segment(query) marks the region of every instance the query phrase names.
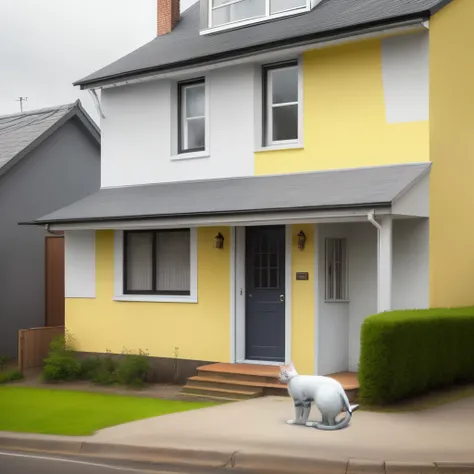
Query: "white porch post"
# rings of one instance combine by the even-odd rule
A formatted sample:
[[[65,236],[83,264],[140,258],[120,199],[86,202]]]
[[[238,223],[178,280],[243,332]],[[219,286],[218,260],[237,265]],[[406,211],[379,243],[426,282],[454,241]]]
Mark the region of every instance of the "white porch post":
[[[378,313],[388,311],[392,309],[392,226],[393,221],[391,216],[383,216],[381,220],[380,228],[378,231],[378,261],[377,284],[378,297],[377,301]]]

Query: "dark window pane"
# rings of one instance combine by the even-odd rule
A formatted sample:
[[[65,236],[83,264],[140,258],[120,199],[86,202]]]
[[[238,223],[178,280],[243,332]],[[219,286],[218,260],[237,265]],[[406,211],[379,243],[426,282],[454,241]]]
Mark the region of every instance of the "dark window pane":
[[[270,287],[272,288],[276,288],[279,286],[278,281],[278,271],[275,269],[271,269],[270,272]]]
[[[189,230],[178,230],[180,231],[158,232],[156,236],[156,290],[161,291],[179,292],[190,291],[190,234]]]
[[[278,265],[278,261],[277,254],[273,253],[272,253],[270,257],[270,264],[272,267],[276,267]]]
[[[298,137],[298,105],[290,105],[292,106],[273,107],[273,141],[296,140]]]
[[[268,288],[268,273],[266,269],[264,269],[261,273],[261,283],[260,288]]]
[[[276,104],[292,102],[298,102],[298,71],[297,67],[289,67],[280,69],[272,70],[270,72],[272,84],[272,104]]]
[[[259,268],[254,268],[254,288],[260,288],[261,286],[261,277],[260,279],[261,272]]]
[[[141,232],[137,233],[128,233],[126,237],[126,291],[152,291],[153,269],[152,257],[153,237],[153,232]]]
[[[203,118],[201,119],[187,120],[188,140],[188,149],[203,148],[205,147],[205,119]]]

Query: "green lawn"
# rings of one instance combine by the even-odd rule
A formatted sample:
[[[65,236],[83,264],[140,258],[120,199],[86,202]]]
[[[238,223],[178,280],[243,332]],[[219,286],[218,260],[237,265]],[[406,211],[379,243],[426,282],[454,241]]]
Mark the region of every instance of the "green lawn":
[[[2,386],[0,390],[0,431],[10,431],[49,434],[79,436],[90,435],[100,429],[136,420],[162,415],[207,407],[216,405],[210,402],[195,402],[173,401],[140,397],[126,396],[36,388]]]

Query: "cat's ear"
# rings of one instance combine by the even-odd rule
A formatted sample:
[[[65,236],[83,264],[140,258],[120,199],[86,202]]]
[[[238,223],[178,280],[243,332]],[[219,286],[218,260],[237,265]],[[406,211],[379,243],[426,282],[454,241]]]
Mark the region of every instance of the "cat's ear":
[[[294,362],[290,362],[289,367],[290,370],[295,371],[296,371],[296,369],[293,363]]]

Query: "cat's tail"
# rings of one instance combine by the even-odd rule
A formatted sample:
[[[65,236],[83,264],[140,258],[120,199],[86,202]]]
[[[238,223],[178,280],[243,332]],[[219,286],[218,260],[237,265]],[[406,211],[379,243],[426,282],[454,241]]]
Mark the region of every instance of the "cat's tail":
[[[328,425],[317,422],[312,423],[312,427],[316,428],[316,429],[329,431],[338,430],[342,429],[349,425],[351,420],[353,411],[357,410],[359,406],[357,405],[351,407],[350,403],[346,394],[344,390],[340,394],[341,400],[344,406],[345,410],[345,417],[341,421],[334,425]]]
[[[318,422],[313,422],[311,426],[314,428],[321,430],[329,431],[338,430],[342,429],[349,425],[350,422],[352,417],[352,412],[346,410],[345,415],[345,416],[341,421],[334,425],[328,425]]]

